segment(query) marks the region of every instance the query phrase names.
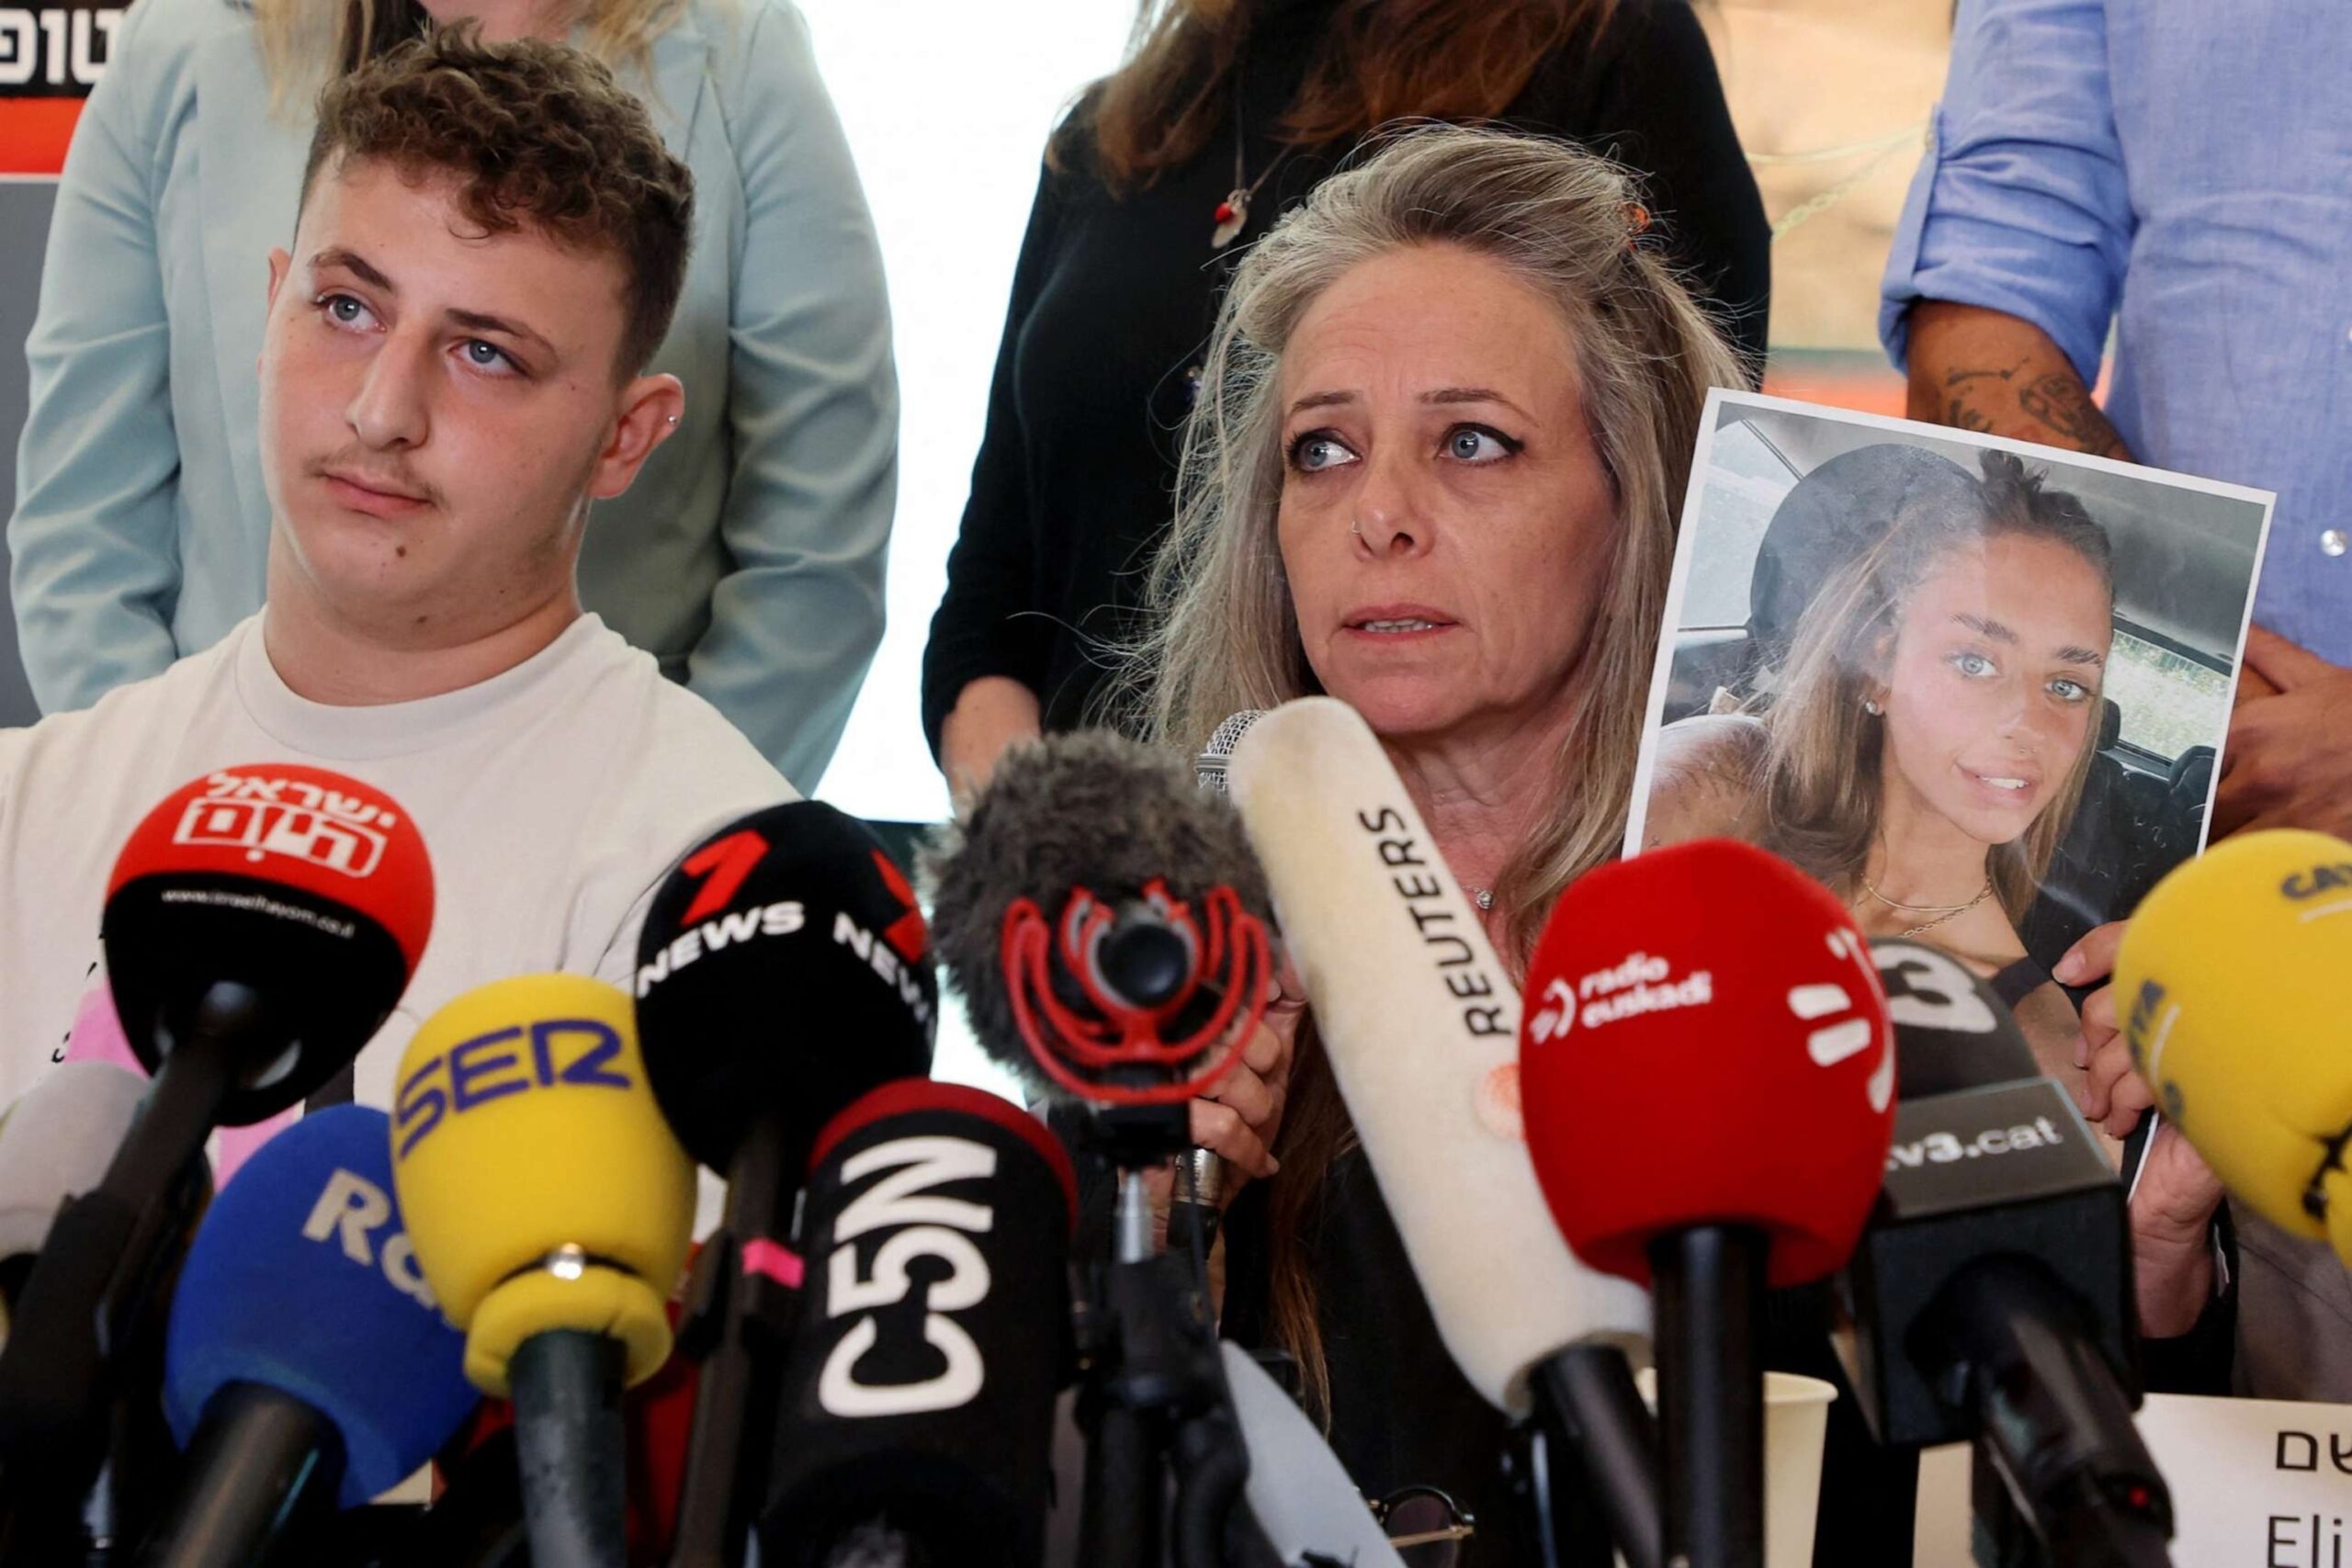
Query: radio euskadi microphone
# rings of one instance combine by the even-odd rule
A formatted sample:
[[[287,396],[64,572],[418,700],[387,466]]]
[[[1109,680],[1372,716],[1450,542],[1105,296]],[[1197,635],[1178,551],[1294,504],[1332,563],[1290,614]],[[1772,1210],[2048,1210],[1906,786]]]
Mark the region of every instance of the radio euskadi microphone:
[[[1935,949],[1887,941],[1874,953],[1889,998],[1901,1090],[1881,1194],[1839,1286],[1849,1327],[1837,1344],[1869,1425],[1883,1444],[1908,1448],[1973,1439],[1977,1447],[1979,1535],[2006,1550],[2015,1537],[2012,1510],[2052,1563],[2142,1568],[2168,1562],[2169,1494],[2131,1418],[2138,1398],[2125,1191],[2069,1095],[2038,1072],[2021,1032],[1985,983]]]
[[[1329,698],[1304,698],[1262,716],[1233,750],[1227,780],[1279,910],[1282,932],[1351,1121],[1446,1348],[1468,1382],[1496,1409],[1523,1416],[1543,1394],[1569,1404],[1548,1408],[1580,1430],[1579,1450],[1623,1549],[1637,1568],[1657,1564],[1657,1480],[1645,1422],[1619,1343],[1648,1333],[1649,1302],[1639,1289],[1578,1263],[1553,1222],[1531,1164],[1519,1108],[1520,997],[1374,736],[1354,710]]]
[[[1664,1471],[1666,1556],[1706,1568],[1761,1568],[1764,1544],[1762,1336],[1765,1290],[1823,1280],[1847,1260],[1876,1195],[1888,1148],[1895,1069],[1880,986],[1860,932],[1837,898],[1783,861],[1745,843],[1702,839],[1589,871],[1558,899],[1530,966],[1520,1057],[1529,1152],[1555,1220],[1579,1259],[1653,1290]]]
[[[1050,1450],[1057,1395],[1071,1375],[1068,1253],[1077,1196],[1069,1157],[1043,1122],[1001,1098],[972,1089],[912,1077],[876,1089],[836,1116],[817,1140],[801,1227],[808,1277],[788,1356],[759,1561],[775,1568],[827,1568],[860,1540],[910,1563],[1025,1568],[1041,1561],[1050,1487]]]
[[[2232,1193],[2290,1235],[2325,1242],[2352,1266],[2352,1180],[2345,1153],[2352,1139],[2352,1010],[2346,1008],[2346,983],[2352,975],[2352,842],[2306,830],[2277,829],[2233,837],[2172,871],[2143,900],[2124,935],[2117,966],[2118,1003],[2133,1061],[2162,1108]]]
[[[650,1378],[669,1356],[673,1335],[664,1309],[689,1247],[695,1194],[694,1166],[666,1123],[646,1080],[628,998],[608,984],[574,975],[537,975],[489,984],[449,1002],[420,1026],[402,1059],[390,1134],[394,1179],[419,1263],[449,1319],[467,1332],[465,1372],[481,1391],[514,1399],[527,1529],[535,1562],[618,1568],[623,1559],[624,1490],[620,1389]]]
[[[101,1184],[62,1213],[25,1290],[0,1366],[0,1450],[13,1475],[38,1469],[52,1494],[80,1489],[96,1468],[110,1346],[131,1342],[186,1211],[173,1194],[187,1192],[191,1166],[214,1126],[252,1123],[298,1102],[350,1063],[396,1006],[424,948],[433,910],[433,877],[423,840],[403,808],[372,785],[316,767],[267,763],[220,770],[173,792],[133,829],[111,874],[101,926],[108,984],[129,1043],[154,1078]]]
[[[75,1061],[56,1066],[8,1108],[0,1122],[0,1297],[13,1304],[43,1246],[62,1204],[100,1184],[111,1156],[130,1128],[149,1085],[140,1075],[106,1062]]]
[[[266,1144],[213,1203],[189,1248],[171,1305],[162,1393],[174,1435],[186,1451],[179,1477],[139,1561],[154,1568],[243,1568],[284,1545],[288,1561],[305,1560],[302,1533],[324,1507],[355,1507],[395,1485],[431,1458],[474,1410],[481,1397],[462,1372],[464,1339],[446,1323],[413,1257],[394,1197],[386,1113],[346,1104],[309,1115]]]
[[[686,855],[654,896],[639,940],[636,1012],[647,1072],[662,1111],[690,1154],[729,1179],[726,1219],[697,1265],[698,1310],[715,1314],[715,1339],[704,1357],[673,1568],[727,1568],[739,1561],[762,1500],[797,1262],[788,1253],[792,1216],[814,1138],[831,1117],[876,1085],[930,1070],[938,995],[926,925],[910,883],[868,828],[829,805],[804,800],[760,811],[721,829]]]

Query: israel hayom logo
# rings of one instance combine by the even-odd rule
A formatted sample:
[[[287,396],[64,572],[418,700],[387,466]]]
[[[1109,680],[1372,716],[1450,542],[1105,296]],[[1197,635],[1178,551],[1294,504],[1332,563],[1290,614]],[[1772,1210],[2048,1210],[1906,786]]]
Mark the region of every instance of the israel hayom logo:
[[[398,818],[369,802],[303,781],[220,773],[208,776],[206,795],[188,803],[174,832],[174,842],[186,846],[241,850],[249,863],[272,855],[286,857],[358,879],[368,876],[379,866]]]
[[[1552,978],[1542,994],[1543,1006],[1530,1025],[1532,1041],[1540,1045],[1565,1037],[1580,1023],[1587,1031],[1647,1013],[1711,1005],[1715,998],[1713,970],[1697,968],[1677,980],[1667,959],[1637,950],[1616,964],[1587,974],[1572,988],[1564,977]],[[1785,1006],[1797,1020],[1815,1026],[1806,1033],[1806,1055],[1817,1066],[1828,1068],[1871,1047],[1880,1035],[1870,1018],[1859,1014],[1855,990],[1840,980],[1799,984],[1785,992]],[[1855,971],[1864,996],[1876,983],[1866,949],[1852,932],[1833,929],[1825,938],[1830,956]],[[1893,1097],[1894,1055],[1887,1051],[1867,1084],[1871,1110],[1883,1112]]]
[[[876,1172],[889,1173],[843,1207],[833,1227],[834,1248],[828,1258],[826,1310],[829,1320],[865,1313],[834,1347],[822,1367],[818,1393],[820,1406],[832,1416],[859,1419],[956,1409],[978,1396],[985,1383],[985,1359],[970,1336],[950,1314],[985,1302],[992,1281],[987,1260],[968,1235],[988,1234],[993,1226],[993,1210],[982,1203],[941,1195],[933,1190],[953,1182],[990,1178],[997,1168],[997,1152],[983,1144],[954,1136],[922,1135],[888,1140],[842,1161],[842,1180],[851,1184]],[[925,1284],[923,1338],[945,1358],[945,1369],[933,1378],[905,1383],[868,1383],[857,1380],[856,1365],[879,1340],[876,1309],[902,1302],[915,1287],[909,1267],[920,1258],[946,1263],[949,1274]],[[860,1274],[856,1239],[869,1232],[893,1231],[875,1252],[870,1272]]]

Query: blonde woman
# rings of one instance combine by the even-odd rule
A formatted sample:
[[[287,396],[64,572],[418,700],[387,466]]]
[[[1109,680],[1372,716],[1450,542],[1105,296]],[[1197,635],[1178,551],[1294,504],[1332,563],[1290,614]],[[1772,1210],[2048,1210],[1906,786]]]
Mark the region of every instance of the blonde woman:
[[[1947,949],[1990,980],[2018,1016],[2046,1071],[2071,1080],[2078,1020],[2064,994],[2027,951],[2018,930],[2075,814],[2094,754],[2114,601],[2108,537],[2074,495],[2048,488],[2012,454],[1984,452],[1981,477],[1920,491],[1872,545],[1831,575],[1800,617],[1773,698],[1758,716],[1698,716],[1663,731],[1644,832],[1646,847],[1717,834],[1748,839],[1792,860],[1844,898],[1867,933],[1917,938]]]
[[[1522,965],[1553,901],[1575,876],[1617,853],[1681,494],[1707,388],[1739,384],[1738,360],[1645,232],[1628,176],[1608,162],[1556,141],[1438,127],[1397,137],[1361,167],[1323,183],[1243,261],[1220,312],[1186,438],[1178,521],[1150,583],[1159,631],[1129,674],[1143,726],[1163,742],[1191,750],[1228,714],[1325,692],[1355,705],[1380,737],[1456,878],[1476,896],[1498,951]],[[1447,1359],[1317,1044],[1311,1012],[1298,1021],[1290,1071],[1238,1090],[1277,1156],[1274,1173],[1247,1189],[1228,1221],[1227,1331],[1292,1351],[1339,1454],[1367,1495],[1430,1483],[1475,1514],[1476,1568],[1536,1562],[1497,1474],[1505,1428]]]
[[[897,400],[878,248],[844,141],[791,0],[143,0],[127,13],[105,76],[86,105],[59,187],[28,355],[31,389],[9,536],[20,644],[44,710],[76,708],[214,642],[260,607],[269,518],[258,454],[256,375],[270,249],[289,243],[317,91],[329,77],[431,24],[475,21],[485,38],[566,38],[605,58],[650,110],[670,151],[694,173],[695,224],[675,321],[649,368],[679,376],[687,393],[678,426],[626,498],[596,506],[579,566],[585,605],[712,703],[805,792],[818,784],[882,630],[881,574],[895,493]],[[523,376],[535,369],[529,349],[479,323],[452,336],[448,350]]]

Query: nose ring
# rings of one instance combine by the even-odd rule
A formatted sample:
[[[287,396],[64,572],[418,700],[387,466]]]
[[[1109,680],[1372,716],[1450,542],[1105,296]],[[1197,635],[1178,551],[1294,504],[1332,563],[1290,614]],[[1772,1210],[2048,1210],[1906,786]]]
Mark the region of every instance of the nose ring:
[[[1363,538],[1360,521],[1352,523],[1349,531],[1360,539]]]

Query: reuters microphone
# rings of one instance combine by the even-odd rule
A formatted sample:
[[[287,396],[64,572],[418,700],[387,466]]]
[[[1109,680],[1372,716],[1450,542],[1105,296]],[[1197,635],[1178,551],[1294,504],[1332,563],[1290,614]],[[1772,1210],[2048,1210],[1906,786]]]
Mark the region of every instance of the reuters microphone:
[[[694,1214],[694,1167],[664,1121],[646,1079],[628,997],[605,982],[571,975],[539,975],[491,983],[448,1003],[420,1026],[402,1060],[390,1135],[394,1179],[421,1267],[449,1319],[467,1332],[465,1372],[483,1393],[514,1398],[526,1523],[536,1562],[618,1567],[623,1556],[625,1499],[619,1391],[654,1375],[673,1346],[665,1303],[684,1262]]]
[[[1657,1564],[1657,1482],[1646,1427],[1619,1342],[1648,1333],[1650,1306],[1641,1290],[1584,1266],[1570,1252],[1546,1208],[1523,1134],[1519,1080],[1520,997],[1374,736],[1355,711],[1329,698],[1306,698],[1262,716],[1232,750],[1227,782],[1272,891],[1287,952],[1304,984],[1334,1076],[1443,1342],[1466,1380],[1496,1408],[1516,1416],[1560,1395],[1568,1406],[1545,1408],[1566,1421],[1619,1543],[1636,1568]]]
[[[2345,1006],[2345,982],[2352,974],[2352,843],[2314,831],[2278,829],[2232,837],[2174,870],[2144,898],[2124,935],[2117,967],[2118,1001],[2133,1062],[2164,1111],[2233,1193],[2289,1234],[2326,1242],[2352,1265],[2352,1178],[2344,1161],[2352,1135],[2352,1016]]]
[[[1040,1121],[993,1094],[923,1078],[879,1087],[842,1111],[818,1138],[801,1227],[809,1277],[787,1363],[770,1505],[762,1525],[760,1562],[776,1568],[828,1568],[861,1540],[915,1562],[1024,1568],[1042,1560],[1056,1397],[1072,1372],[1067,1254],[1077,1199],[1069,1156]]]
[[[101,1184],[62,1213],[26,1288],[0,1367],[0,1444],[14,1488],[31,1473],[51,1496],[79,1493],[94,1472],[111,1382],[108,1346],[132,1343],[187,1217],[183,1193],[213,1127],[255,1122],[301,1100],[349,1064],[395,1008],[424,948],[433,910],[433,879],[424,842],[404,808],[368,784],[318,768],[274,763],[221,769],[173,792],[133,829],[111,873],[101,927],[108,981],[129,1043],[154,1077],[136,1122],[119,1147]]]
[[[815,1137],[833,1115],[873,1087],[929,1071],[938,1006],[927,929],[908,880],[865,826],[830,805],[802,800],[764,809],[725,826],[688,853],[654,896],[639,940],[635,1010],[649,1079],[669,1123],[694,1158],[728,1178],[726,1221],[697,1263],[695,1308],[716,1338],[704,1352],[673,1568],[732,1568],[762,1503],[797,1263],[788,1249],[793,1212]]]
[[[174,1434],[187,1451],[177,1483],[139,1560],[156,1568],[242,1568],[284,1545],[291,1560],[305,1556],[299,1539],[323,1506],[356,1507],[413,1474],[454,1434],[480,1402],[462,1371],[463,1339],[446,1323],[418,1269],[393,1198],[386,1114],[346,1104],[307,1116],[266,1144],[213,1203],[190,1248],[172,1303],[163,1397]]]
[[[1590,871],[1560,897],[1530,966],[1520,1062],[1530,1154],[1554,1215],[1577,1258],[1654,1291],[1668,1559],[1760,1568],[1763,1559],[1763,1316],[1765,1290],[1823,1280],[1847,1260],[1877,1193],[1889,1142],[1895,1070],[1881,990],[1861,934],[1837,898],[1781,860],[1743,843],[1702,839]]]

